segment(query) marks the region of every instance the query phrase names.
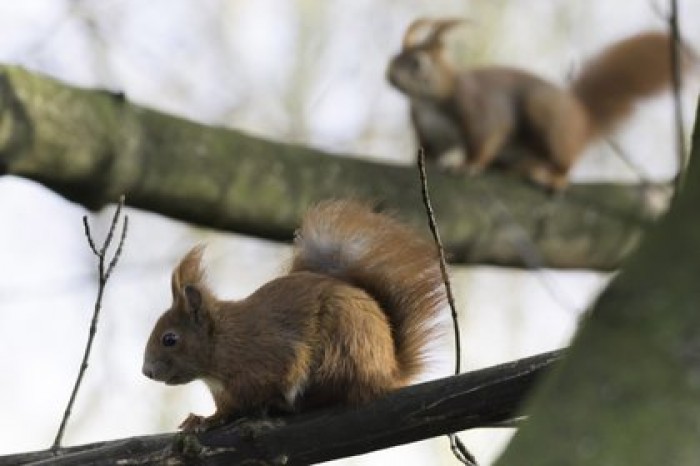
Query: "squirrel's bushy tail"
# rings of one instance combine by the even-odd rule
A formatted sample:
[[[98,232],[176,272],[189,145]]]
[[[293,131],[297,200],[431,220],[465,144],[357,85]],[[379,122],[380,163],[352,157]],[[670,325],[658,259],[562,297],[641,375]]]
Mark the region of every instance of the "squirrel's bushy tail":
[[[672,82],[671,65],[671,39],[668,34],[659,32],[645,32],[620,41],[610,46],[584,66],[580,74],[573,82],[571,88],[587,110],[591,124],[591,136],[600,135],[610,130],[631,113],[635,101],[653,95],[667,87]],[[697,59],[689,48],[681,46],[681,62],[684,69]]]
[[[323,201],[307,213],[297,234],[292,271],[311,271],[332,276],[365,290],[379,302],[392,327],[397,360],[401,378],[409,382],[424,366],[426,346],[435,335],[436,316],[445,304],[445,294],[435,246],[408,227],[388,215],[375,213],[367,206],[355,201]]]

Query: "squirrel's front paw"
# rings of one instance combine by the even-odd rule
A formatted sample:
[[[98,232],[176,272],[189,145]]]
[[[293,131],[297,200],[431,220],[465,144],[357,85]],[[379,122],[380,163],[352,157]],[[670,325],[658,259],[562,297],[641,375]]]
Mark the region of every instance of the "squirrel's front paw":
[[[180,429],[186,432],[195,432],[205,430],[201,428],[205,423],[205,417],[197,415],[190,413],[188,416],[179,426]]]
[[[179,428],[186,432],[197,432],[195,433],[203,432],[222,425],[225,423],[225,418],[215,415],[207,417],[196,415],[191,413],[180,425]]]

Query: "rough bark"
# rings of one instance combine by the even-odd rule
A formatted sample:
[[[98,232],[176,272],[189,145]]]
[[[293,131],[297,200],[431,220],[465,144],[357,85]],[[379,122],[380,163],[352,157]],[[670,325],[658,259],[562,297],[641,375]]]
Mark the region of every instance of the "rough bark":
[[[560,358],[560,353],[552,352],[465,374],[408,387],[361,408],[337,409],[289,417],[284,425],[256,430],[229,426],[200,435],[169,434],[132,438],[64,449],[57,457],[49,451],[27,453],[0,457],[0,466],[26,463],[59,465],[194,464],[219,465],[242,464],[271,465],[275,464],[304,465],[354,455],[469,428],[492,425],[519,417],[518,407],[537,379]]]
[[[532,419],[518,433],[498,464],[502,466],[532,464],[543,466],[578,465],[700,465],[700,217],[697,212],[700,201],[700,104],[694,133],[692,155],[684,186],[672,204],[669,212],[645,237],[637,252],[626,263],[621,272],[600,297],[592,313],[585,319],[569,353],[538,392],[531,404]]]
[[[288,144],[267,141],[232,130],[205,126],[130,104],[122,94],[76,88],[14,66],[0,66],[0,173],[15,175],[38,181],[68,199],[96,210],[125,192],[128,205],[200,225],[277,240],[290,240],[302,213],[312,201],[330,197],[353,196],[372,200],[387,208],[397,210],[414,224],[425,227],[425,216],[420,198],[417,170],[413,167],[385,165]],[[502,176],[489,175],[474,179],[429,171],[433,203],[450,258],[455,263],[613,270],[634,247],[655,211],[648,192],[642,186],[596,185],[573,186],[565,195],[553,197],[535,187]]]

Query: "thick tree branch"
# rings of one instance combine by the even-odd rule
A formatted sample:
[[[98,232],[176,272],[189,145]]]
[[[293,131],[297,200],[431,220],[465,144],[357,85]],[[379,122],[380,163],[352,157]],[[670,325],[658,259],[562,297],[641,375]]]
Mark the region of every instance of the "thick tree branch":
[[[532,401],[532,418],[520,431],[497,464],[501,466],[537,464],[541,466],[582,465],[695,465],[700,459],[700,315],[697,308],[700,301],[700,218],[697,214],[700,201],[700,100],[697,109],[692,152],[684,185],[675,198],[668,213],[645,237],[637,252],[630,258],[584,321],[565,359],[545,382]]]
[[[173,434],[139,437],[64,449],[59,457],[49,451],[29,453],[0,457],[0,466],[27,463],[61,465],[176,464],[184,460],[210,465],[249,464],[269,464],[304,465],[363,453],[475,427],[491,426],[518,416],[518,407],[539,377],[561,357],[561,352],[552,352],[469,373],[408,387],[358,409],[336,409],[289,417],[284,425],[261,429],[251,437],[251,432],[231,426],[196,436]]]
[[[416,226],[425,227],[415,167],[389,166],[349,157],[335,156],[304,147],[268,141],[231,130],[207,127],[130,104],[122,95],[76,88],[16,67],[0,66],[0,172],[34,179],[72,201],[96,209],[126,193],[129,205],[201,225],[277,240],[290,240],[300,217],[311,202],[328,197],[356,196],[374,200],[391,209],[396,209]],[[452,262],[524,266],[517,231],[524,230],[546,266],[564,268],[615,269],[634,246],[653,214],[648,193],[638,186],[593,185],[572,187],[564,196],[553,198],[540,190],[495,174],[472,180],[431,171],[433,205]],[[504,217],[493,202],[507,206],[512,215]]]

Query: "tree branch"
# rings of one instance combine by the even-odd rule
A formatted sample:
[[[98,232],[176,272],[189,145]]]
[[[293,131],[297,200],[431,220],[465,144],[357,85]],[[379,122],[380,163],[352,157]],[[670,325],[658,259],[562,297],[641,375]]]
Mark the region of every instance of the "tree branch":
[[[386,165],[350,157],[335,156],[305,147],[268,141],[231,130],[204,126],[128,103],[121,94],[75,88],[17,67],[0,66],[0,174],[16,175],[38,181],[68,199],[96,210],[125,192],[131,206],[200,225],[276,240],[290,240],[301,216],[310,203],[324,198],[354,196],[373,200],[398,211],[415,227],[426,228],[413,168]],[[433,186],[431,195],[449,257],[453,263],[525,266],[512,233],[514,222],[529,235],[547,267],[613,270],[637,243],[644,228],[658,211],[644,187],[602,184],[571,187],[562,197],[551,197],[539,189],[503,176],[485,175],[477,183],[462,177],[429,170]],[[483,194],[484,185],[512,212],[512,222],[505,222]]]
[[[153,465],[186,460],[208,465],[249,464],[271,464],[304,465],[372,451],[470,428],[491,426],[518,417],[518,407],[535,383],[561,356],[561,352],[551,352],[473,372],[408,387],[360,408],[340,409],[312,412],[286,418],[285,424],[252,432],[249,427],[232,425],[199,435],[172,434],[138,437],[64,449],[57,457],[50,451],[27,453],[0,457],[0,466],[24,463],[62,465]]]
[[[595,306],[583,322],[564,361],[544,382],[531,401],[532,417],[517,434],[497,464],[501,466],[536,464],[540,466],[578,465],[697,465],[700,451],[700,314],[697,309],[700,298],[700,218],[697,214],[700,197],[700,100],[698,102],[691,154],[686,177],[668,212],[646,236],[640,247],[602,294]]]

